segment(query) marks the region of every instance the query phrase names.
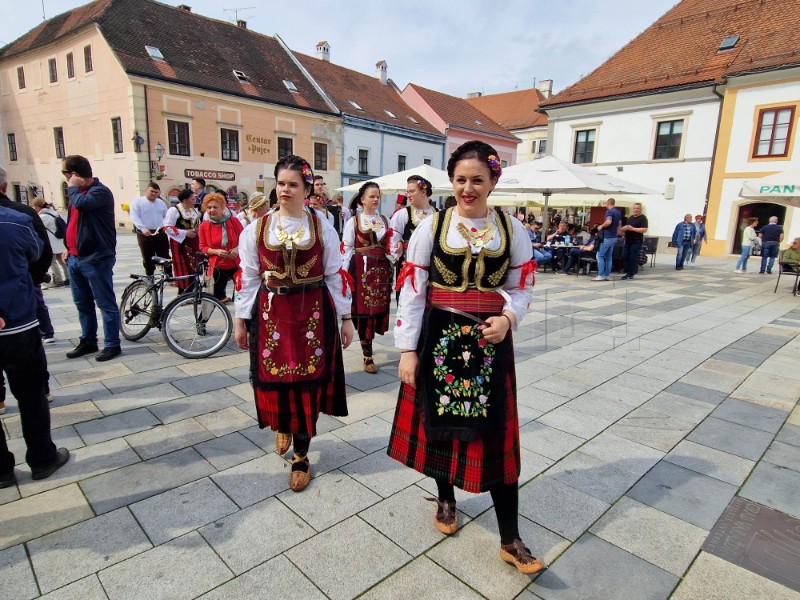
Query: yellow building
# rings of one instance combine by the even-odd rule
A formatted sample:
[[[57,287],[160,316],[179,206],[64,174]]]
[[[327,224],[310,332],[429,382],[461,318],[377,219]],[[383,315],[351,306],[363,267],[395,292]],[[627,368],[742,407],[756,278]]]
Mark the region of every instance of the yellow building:
[[[51,19],[0,50],[0,111],[5,150],[0,159],[9,171],[10,195],[26,202],[36,193],[59,206],[63,206],[65,186],[60,170],[61,156],[81,153],[91,161],[95,175],[114,192],[120,224],[129,220],[121,205],[141,195],[151,178],[158,180],[164,197],[177,194],[193,176],[203,177],[209,187],[242,196],[258,190],[270,191],[274,164],[284,154],[298,154],[307,158],[317,172],[331,182],[339,182],[341,170],[341,117],[321,90],[307,79],[301,67],[280,39],[249,31],[242,20],[236,25],[193,14],[188,7],[172,7],[148,0],[99,0]]]

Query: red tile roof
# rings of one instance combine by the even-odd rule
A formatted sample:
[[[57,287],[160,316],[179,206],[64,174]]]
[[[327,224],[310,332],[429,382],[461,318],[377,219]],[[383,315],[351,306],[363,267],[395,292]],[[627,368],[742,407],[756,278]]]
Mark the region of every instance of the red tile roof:
[[[295,56],[324,91],[333,101],[343,114],[364,118],[415,131],[441,136],[443,135],[405,102],[392,84],[383,85],[378,78],[294,51]],[[353,101],[364,110],[358,110],[349,101]],[[397,118],[393,118],[384,111],[391,111]]]
[[[150,0],[97,0],[91,3],[50,19],[0,50],[0,60],[50,44],[93,23],[97,25],[127,74],[168,81],[234,95],[327,113],[334,112],[293,61],[277,39],[224,22]],[[150,58],[144,45],[158,47],[165,59],[166,64]],[[233,70],[244,71],[250,84],[241,84],[233,74]],[[283,80],[292,81],[299,93],[289,92]]]
[[[520,129],[538,126],[547,126],[548,120],[546,114],[535,112],[544,97],[538,89],[532,88],[523,90],[497,94],[487,95],[471,98],[466,98],[466,102],[490,117],[498,124],[509,130]]]
[[[431,108],[441,118],[452,127],[462,128],[518,141],[518,139],[505,128],[495,122],[488,116],[467,102],[463,99],[425,88],[409,82],[408,86],[414,89]]]
[[[648,94],[676,88],[708,85],[725,77],[752,71],[778,69],[800,64],[800,3],[796,0],[683,0],[589,75],[542,103],[543,107],[591,101],[619,96]],[[721,42],[730,35],[737,35],[741,38],[732,50],[717,52]]]

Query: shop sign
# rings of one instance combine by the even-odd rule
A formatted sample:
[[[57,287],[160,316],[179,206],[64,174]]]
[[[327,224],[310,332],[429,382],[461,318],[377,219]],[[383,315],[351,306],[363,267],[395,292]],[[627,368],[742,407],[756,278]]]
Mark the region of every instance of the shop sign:
[[[236,177],[234,172],[210,170],[186,169],[184,171],[184,175],[186,179],[199,178],[221,181],[235,181]]]

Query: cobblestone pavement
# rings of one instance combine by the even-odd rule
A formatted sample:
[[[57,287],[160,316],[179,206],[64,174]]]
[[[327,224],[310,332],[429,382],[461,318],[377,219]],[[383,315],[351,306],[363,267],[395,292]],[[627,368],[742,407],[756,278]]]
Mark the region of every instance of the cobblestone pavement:
[[[519,574],[499,559],[496,524],[489,495],[456,494],[463,527],[449,539],[432,527],[433,509],[423,498],[436,490],[433,482],[389,459],[385,454],[398,387],[391,334],[376,340],[377,375],[364,374],[355,345],[345,353],[350,417],[322,417],[310,453],[314,479],[301,495],[288,490],[288,462],[274,453],[274,434],[257,428],[245,354],[231,345],[212,358],[192,362],[169,351],[157,331],[137,343],[123,342],[123,357],[100,365],[90,357],[66,361],[64,354],[76,341],[80,326],[67,289],[45,291],[59,342],[47,347],[54,398],[51,411],[54,440],[74,453],[70,463],[49,479],[33,482],[25,464],[18,411],[12,397],[2,423],[18,462],[18,485],[0,492],[0,598],[272,598],[376,598],[605,599],[798,598],[797,567],[790,582],[778,574],[787,553],[773,552],[770,561],[736,560],[723,527],[729,518],[771,510],[791,528],[800,514],[800,298],[792,298],[788,279],[774,295],[775,276],[734,275],[732,259],[699,259],[698,265],[676,273],[671,255],[662,255],[633,282],[595,283],[584,277],[539,274],[532,308],[515,338],[523,463],[519,506],[523,538],[551,567],[535,580]],[[121,233],[115,281],[118,293],[141,267],[134,237]]]

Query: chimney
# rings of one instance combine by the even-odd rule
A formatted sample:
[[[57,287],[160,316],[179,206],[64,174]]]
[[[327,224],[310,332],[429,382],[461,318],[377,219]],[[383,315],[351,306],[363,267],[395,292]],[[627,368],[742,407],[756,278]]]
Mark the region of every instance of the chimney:
[[[176,7],[187,12],[192,12],[192,10],[190,6],[183,4],[181,4]]]
[[[380,79],[380,80],[383,85],[387,85],[388,79],[388,66],[385,60],[382,60],[376,63],[376,77]]]
[[[316,46],[316,58],[317,58],[326,62],[330,62],[330,47],[327,41],[319,41]]]
[[[237,22],[237,27],[244,29],[247,29],[247,21],[240,19],[238,19]]]
[[[471,92],[467,94],[467,98],[477,98],[482,97],[482,92]]]
[[[538,89],[546,100],[552,96],[553,80],[549,79],[544,79],[539,82]]]

